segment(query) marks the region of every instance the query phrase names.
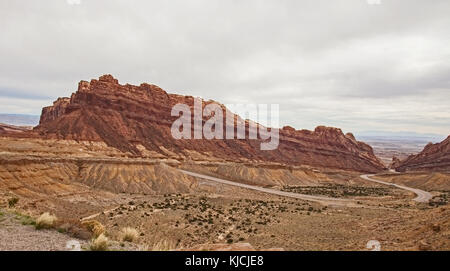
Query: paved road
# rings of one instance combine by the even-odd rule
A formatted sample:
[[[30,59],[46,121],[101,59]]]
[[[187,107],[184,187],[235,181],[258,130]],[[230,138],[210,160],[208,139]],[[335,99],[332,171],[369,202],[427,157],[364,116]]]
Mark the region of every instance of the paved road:
[[[333,198],[321,196],[315,196],[303,194],[294,193],[281,191],[278,190],[265,188],[257,186],[244,184],[213,177],[184,170],[178,169],[181,172],[187,175],[223,184],[235,186],[252,190],[254,190],[270,194],[282,196],[299,199],[318,202],[322,203],[326,203],[345,206],[351,205],[355,205],[353,200],[349,199],[345,199]]]
[[[354,201],[350,199],[345,199],[333,198],[321,196],[314,196],[310,195],[287,192],[250,185],[239,183],[205,175],[184,170],[178,169],[182,173],[198,178],[215,182],[239,187],[262,192],[270,194],[294,198],[325,203],[333,203],[339,205],[348,205],[354,203]],[[413,192],[418,196],[412,200],[419,202],[427,202],[433,197],[430,193],[422,190],[408,187],[392,183],[382,181],[371,178],[376,174],[372,174],[370,175],[361,175],[360,177],[368,181],[374,182],[395,187]]]
[[[428,202],[432,197],[432,195],[428,192],[418,189],[408,187],[392,183],[382,181],[371,178],[376,175],[374,174],[370,175],[361,175],[360,177],[368,181],[379,183],[381,184],[393,186],[402,189],[410,191],[416,194],[418,196],[412,200],[420,202]]]

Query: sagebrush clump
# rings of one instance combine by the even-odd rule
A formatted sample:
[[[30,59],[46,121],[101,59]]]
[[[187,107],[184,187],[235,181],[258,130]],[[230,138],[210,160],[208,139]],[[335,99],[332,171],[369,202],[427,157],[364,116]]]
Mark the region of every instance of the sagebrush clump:
[[[13,198],[11,198],[8,200],[8,204],[9,208],[12,208],[18,203],[19,199],[15,197]]]

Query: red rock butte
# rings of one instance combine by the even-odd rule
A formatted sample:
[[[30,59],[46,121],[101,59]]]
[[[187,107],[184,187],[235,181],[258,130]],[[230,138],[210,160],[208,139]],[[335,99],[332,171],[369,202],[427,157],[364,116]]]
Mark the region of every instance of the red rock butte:
[[[365,143],[357,141],[351,133],[345,134],[338,128],[319,126],[314,131],[304,130],[297,130],[291,127],[280,129],[279,137],[280,141],[277,150],[266,151],[260,150],[261,140],[239,139],[224,140],[188,139],[176,140],[171,135],[171,125],[178,117],[171,117],[171,110],[174,105],[180,103],[193,107],[194,100],[192,96],[169,94],[157,86],[145,83],[138,86],[128,84],[122,85],[112,75],[103,75],[97,80],[81,81],[76,92],[69,98],[58,98],[52,106],[43,108],[40,123],[31,133],[40,138],[85,141],[103,141],[108,145],[128,154],[133,157],[139,157],[144,149],[167,156],[168,151],[176,156],[178,160],[191,160],[193,153],[216,160],[257,163],[276,163],[288,165],[305,165],[368,172],[377,172],[385,168],[381,161],[375,156],[371,147]],[[214,101],[202,102],[204,106]],[[225,112],[225,106],[221,105]]]
[[[401,172],[410,171],[450,171],[450,135],[445,140],[439,143],[435,144],[430,143],[425,147],[423,151],[418,154],[409,156],[408,158],[402,161],[395,160],[392,167]]]

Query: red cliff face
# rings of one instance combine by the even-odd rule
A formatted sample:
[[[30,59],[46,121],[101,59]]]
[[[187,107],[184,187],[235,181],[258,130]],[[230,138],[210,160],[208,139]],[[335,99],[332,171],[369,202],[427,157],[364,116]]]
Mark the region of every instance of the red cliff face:
[[[80,140],[103,141],[109,145],[123,151],[139,156],[142,150],[138,145],[142,145],[148,150],[167,155],[167,150],[177,155],[183,159],[190,159],[193,152],[224,160],[235,161],[252,161],[275,162],[294,165],[300,164],[345,169],[368,172],[376,172],[385,168],[375,156],[371,147],[364,143],[356,141],[352,134],[344,135],[340,129],[320,126],[313,131],[303,130],[296,130],[291,127],[280,128],[280,144],[276,150],[268,151],[260,150],[260,140],[208,140],[204,139],[196,140],[177,140],[172,137],[170,129],[172,124],[177,117],[171,117],[171,108],[178,103],[188,104],[192,109],[194,102],[194,97],[169,94],[155,85],[145,84],[138,86],[128,85],[121,85],[110,75],[103,75],[98,80],[84,81],[79,82],[78,91],[69,98],[58,99],[52,106],[43,109],[40,124],[34,129],[41,137]]]
[[[53,104],[53,106],[45,107],[42,109],[41,120],[40,118],[40,123],[47,123],[52,121],[58,118],[64,114],[66,108],[69,104],[71,99],[67,98],[58,98]]]
[[[398,171],[404,172],[407,171],[450,171],[450,136],[440,143],[434,144],[431,143],[426,146],[423,151],[416,155],[411,155],[406,159],[400,162],[396,162],[395,169]]]

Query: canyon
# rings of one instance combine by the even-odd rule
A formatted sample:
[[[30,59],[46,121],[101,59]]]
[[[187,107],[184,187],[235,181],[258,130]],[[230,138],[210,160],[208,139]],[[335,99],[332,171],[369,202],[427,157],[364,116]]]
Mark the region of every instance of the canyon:
[[[0,125],[0,208],[6,211],[12,198],[19,201],[7,218],[9,222],[18,211],[34,218],[47,211],[58,216],[58,229],[87,242],[94,236],[81,222],[94,220],[104,226],[110,238],[120,243],[120,227],[134,227],[140,234],[136,245],[126,247],[132,249],[142,249],[147,247],[183,250],[210,249],[230,250],[245,247],[257,250],[364,250],[367,242],[374,238],[380,239],[385,250],[449,249],[449,220],[448,197],[450,189],[448,166],[448,139],[442,143],[427,146],[424,151],[405,160],[396,160],[392,167],[407,173],[398,174],[386,171],[386,166],[374,153],[372,147],[338,128],[319,126],[312,131],[286,126],[279,130],[279,147],[274,150],[260,150],[263,139],[173,139],[170,128],[178,116],[172,116],[171,111],[176,104],[183,104],[193,109],[196,98],[169,93],[154,85],[144,83],[138,86],[120,84],[112,75],[104,75],[97,79],[80,82],[77,90],[69,97],[59,98],[50,106],[43,108],[39,124],[35,127]],[[433,196],[430,202],[414,202],[414,193],[366,180],[359,176],[373,172],[382,181],[425,190]],[[235,122],[231,129],[237,131],[237,122],[243,122],[247,136],[252,122],[233,114]],[[211,101],[202,101],[202,109],[211,104],[217,104],[225,115],[230,112],[224,105]],[[199,174],[227,181],[222,183],[194,177]],[[281,196],[293,193],[305,195],[297,198]],[[334,200],[307,200],[328,197]],[[260,191],[280,191],[274,195]],[[208,117],[203,115],[202,124],[208,122]],[[233,186],[226,182],[240,183]],[[192,123],[192,135],[196,126]],[[244,187],[258,187],[253,190]]]

